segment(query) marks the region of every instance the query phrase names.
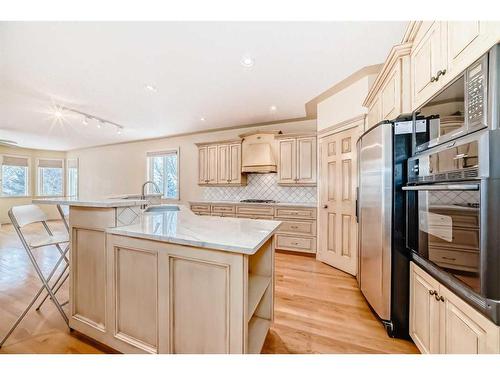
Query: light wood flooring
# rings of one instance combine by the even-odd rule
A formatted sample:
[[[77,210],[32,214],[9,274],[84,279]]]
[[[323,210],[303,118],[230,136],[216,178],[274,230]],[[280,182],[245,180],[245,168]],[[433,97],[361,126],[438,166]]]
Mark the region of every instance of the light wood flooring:
[[[262,353],[419,353],[414,344],[408,341],[389,338],[369,308],[358,288],[355,278],[309,257],[276,253],[276,286],[275,321],[266,339]],[[39,312],[31,310],[17,329],[1,349],[0,353],[105,353],[106,349],[75,333],[70,333],[52,303],[48,300]],[[0,230],[0,337],[2,337],[36,292],[41,284],[18,238],[10,225],[4,225]],[[57,249],[47,248],[39,250],[37,256],[43,269],[49,270],[57,258]],[[61,300],[67,299],[68,289],[66,285],[58,294]],[[60,222],[50,222],[51,227],[62,232],[64,228]]]

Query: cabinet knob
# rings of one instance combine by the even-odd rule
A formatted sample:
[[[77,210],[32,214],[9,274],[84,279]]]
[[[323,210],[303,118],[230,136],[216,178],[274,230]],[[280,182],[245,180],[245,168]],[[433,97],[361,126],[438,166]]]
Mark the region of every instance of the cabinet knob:
[[[326,209],[328,208],[328,205],[324,204],[326,205],[323,205],[323,208]]]

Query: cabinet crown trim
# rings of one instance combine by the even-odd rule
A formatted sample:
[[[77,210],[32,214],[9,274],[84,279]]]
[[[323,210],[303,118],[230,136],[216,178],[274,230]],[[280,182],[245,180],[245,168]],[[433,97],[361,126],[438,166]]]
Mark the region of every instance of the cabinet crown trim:
[[[214,145],[221,144],[233,144],[242,143],[242,139],[233,139],[231,140],[227,140],[215,141],[209,142],[195,143],[195,145],[199,147],[202,146]]]
[[[362,106],[369,108],[385,83],[391,72],[396,63],[404,56],[409,56],[411,51],[412,46],[412,42],[405,43],[393,46],[380,72],[377,76],[364,101]]]

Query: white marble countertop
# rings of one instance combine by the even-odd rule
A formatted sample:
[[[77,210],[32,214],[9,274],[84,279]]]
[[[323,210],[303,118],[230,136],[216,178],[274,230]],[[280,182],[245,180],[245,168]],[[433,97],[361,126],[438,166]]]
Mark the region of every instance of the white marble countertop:
[[[99,199],[81,199],[77,197],[52,197],[48,198],[36,198],[31,201],[35,204],[60,205],[76,206],[87,207],[99,207],[104,208],[125,207],[138,206],[147,203],[147,200],[133,199],[111,199],[107,198]]]
[[[106,198],[108,199],[130,199],[134,198],[139,199],[141,198],[141,194],[140,193],[138,194],[123,194],[114,196],[110,196]],[[149,194],[145,194],[145,197],[162,197],[162,193],[147,193]]]
[[[212,200],[195,200],[193,201],[189,201],[190,204],[220,204],[243,205],[253,205],[272,206],[276,206],[299,207],[306,207],[313,208],[317,207],[317,202],[284,202],[264,203],[246,202],[234,201]]]
[[[232,252],[250,255],[254,254],[276,231],[281,223],[280,221],[246,219],[238,218],[226,218],[211,216],[197,216],[186,206],[178,204],[179,210],[160,213],[143,213],[138,224],[106,229],[108,233],[125,236],[198,247]]]

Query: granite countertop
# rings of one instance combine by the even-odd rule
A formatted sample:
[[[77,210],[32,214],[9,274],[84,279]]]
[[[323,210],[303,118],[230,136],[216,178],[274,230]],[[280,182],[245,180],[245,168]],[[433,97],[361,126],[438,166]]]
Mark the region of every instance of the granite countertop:
[[[229,201],[207,200],[195,200],[193,201],[189,201],[190,204],[220,204],[243,205],[252,205],[273,206],[277,206],[298,207],[302,207],[317,208],[317,202],[286,202],[264,203],[247,202],[233,201]]]
[[[191,246],[251,255],[255,253],[276,231],[281,223],[280,221],[262,220],[195,215],[186,205],[169,205],[179,207],[179,211],[170,211],[159,213],[142,212],[139,223],[127,226],[108,228],[107,232],[112,234]]]
[[[132,198],[140,199],[142,195],[140,194],[120,194],[122,195],[110,196],[106,199],[134,199]],[[149,194],[145,194],[145,196],[146,198],[151,197],[162,197],[162,193],[147,193]]]
[[[87,207],[105,208],[124,207],[139,206],[147,203],[147,200],[133,199],[111,199],[107,198],[99,199],[81,199],[77,197],[53,197],[49,198],[36,198],[32,200],[32,203],[37,204],[60,205]]]

